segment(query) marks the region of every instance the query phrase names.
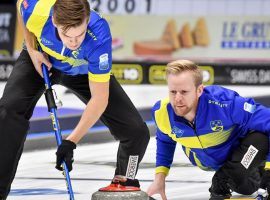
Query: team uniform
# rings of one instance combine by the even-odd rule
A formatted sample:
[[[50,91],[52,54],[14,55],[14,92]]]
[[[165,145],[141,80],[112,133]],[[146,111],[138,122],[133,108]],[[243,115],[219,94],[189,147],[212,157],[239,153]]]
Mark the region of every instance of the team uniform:
[[[149,133],[146,125],[130,100],[115,78],[111,73],[112,60],[111,37],[109,26],[106,20],[92,9],[85,39],[77,50],[73,51],[64,46],[59,37],[57,30],[52,23],[53,6],[56,0],[20,0],[18,9],[22,16],[26,28],[36,36],[38,45],[47,54],[52,65],[51,74],[51,80],[52,84],[59,84],[65,86],[81,99],[84,103],[88,103],[91,97],[89,86],[89,81],[96,82],[110,82],[109,101],[107,108],[100,118],[109,129],[115,138],[120,140],[120,143],[117,156],[117,163],[115,175],[124,175],[133,174],[127,178],[134,178],[140,161],[144,155],[149,139]],[[0,199],[6,197],[9,192],[11,184],[14,178],[23,147],[29,125],[29,119],[31,118],[35,105],[45,90],[43,78],[38,74],[33,65],[30,57],[26,49],[24,49],[17,60],[13,70],[7,83],[2,97],[0,101],[0,135],[1,139],[0,152]],[[127,169],[129,159],[135,160],[135,166],[133,162],[133,169]]]
[[[167,174],[173,161],[173,157],[175,149],[177,143],[180,143],[184,152],[192,164],[199,167],[204,170],[223,171],[230,179],[233,190],[242,194],[252,193],[258,189],[260,181],[249,181],[247,177],[252,176],[257,173],[260,166],[265,163],[265,168],[270,169],[270,161],[268,145],[270,130],[270,110],[259,104],[254,102],[252,98],[244,98],[240,96],[234,91],[217,86],[207,86],[204,90],[199,99],[195,118],[193,123],[188,122],[185,118],[176,115],[168,99],[164,99],[156,103],[152,110],[152,114],[157,126],[156,138],[157,140],[156,169],[156,173],[161,172]]]
[[[86,36],[80,47],[75,51],[66,48],[60,39],[56,28],[52,22],[52,8],[56,0],[43,1],[31,0],[23,0],[20,7],[20,11],[27,29],[37,37],[38,43],[44,52],[45,52],[50,56],[49,59],[53,66],[55,68],[68,75],[89,74],[89,80],[97,82],[106,82],[109,80],[112,61],[111,48],[111,43],[112,41],[109,26],[105,19],[93,10],[91,11],[90,22],[87,27]]]

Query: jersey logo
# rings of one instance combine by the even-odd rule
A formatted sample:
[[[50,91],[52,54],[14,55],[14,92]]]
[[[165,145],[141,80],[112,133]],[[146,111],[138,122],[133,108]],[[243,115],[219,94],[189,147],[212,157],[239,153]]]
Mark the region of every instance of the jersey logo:
[[[183,133],[184,133],[184,131],[175,126],[173,126],[172,131],[172,133],[178,137],[178,138],[182,137]]]
[[[254,113],[256,109],[256,105],[255,105],[245,102],[244,105],[244,110],[250,113]]]
[[[222,132],[223,131],[223,127],[222,122],[221,120],[213,120],[215,121],[210,121],[210,126],[212,131],[217,132]]]
[[[54,45],[54,43],[47,39],[43,37],[42,36],[41,41],[45,46],[49,46]]]
[[[87,30],[87,32],[91,38],[95,41],[97,40],[96,35],[95,37],[94,33],[89,30]]]
[[[228,104],[227,103],[223,103],[213,100],[209,99],[208,102],[210,104],[216,105],[222,108],[224,107],[228,107]]]
[[[108,54],[106,53],[104,54],[102,54],[99,58],[99,69],[102,70],[107,70],[109,67],[109,63]]]
[[[77,58],[81,50],[81,46],[79,49],[72,51],[72,56],[73,54],[74,58]]]

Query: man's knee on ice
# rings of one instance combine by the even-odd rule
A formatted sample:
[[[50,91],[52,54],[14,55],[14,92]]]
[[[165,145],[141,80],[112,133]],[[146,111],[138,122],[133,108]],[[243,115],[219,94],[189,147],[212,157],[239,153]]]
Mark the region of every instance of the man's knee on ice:
[[[231,189],[236,192],[243,195],[250,195],[257,191],[259,187],[261,177],[258,170],[255,171],[255,169],[252,173],[244,175],[241,176],[241,174],[234,176],[229,179],[229,184]]]

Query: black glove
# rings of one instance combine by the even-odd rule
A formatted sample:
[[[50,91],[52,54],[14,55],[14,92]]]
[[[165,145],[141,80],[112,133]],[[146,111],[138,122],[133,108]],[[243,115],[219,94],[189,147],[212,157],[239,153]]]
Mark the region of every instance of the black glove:
[[[64,160],[66,164],[68,171],[71,171],[72,169],[72,164],[74,160],[73,159],[73,150],[76,149],[76,144],[71,141],[67,140],[63,140],[61,144],[58,148],[56,154],[56,164],[55,168],[61,171],[63,171],[63,169],[62,164]]]
[[[260,187],[260,188],[265,189],[267,189],[268,193],[270,189],[270,170],[265,170],[263,173],[261,180]]]

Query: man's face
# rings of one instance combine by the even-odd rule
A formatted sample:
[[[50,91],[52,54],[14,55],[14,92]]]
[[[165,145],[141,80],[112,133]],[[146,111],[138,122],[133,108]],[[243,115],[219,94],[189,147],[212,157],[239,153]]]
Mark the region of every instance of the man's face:
[[[59,36],[63,43],[66,47],[72,50],[75,50],[79,48],[83,41],[85,37],[87,29],[88,21],[89,20],[85,20],[80,26],[74,27],[69,28],[66,32],[64,32],[61,26],[62,25],[57,26]]]
[[[176,115],[184,117],[189,118],[188,116],[190,116],[194,117],[196,112],[198,101],[199,98],[203,90],[203,84],[198,87],[195,86],[194,80],[192,72],[188,71],[186,71],[176,75],[174,74],[170,74],[167,76],[167,80],[169,92],[169,96],[170,102],[173,108]]]

